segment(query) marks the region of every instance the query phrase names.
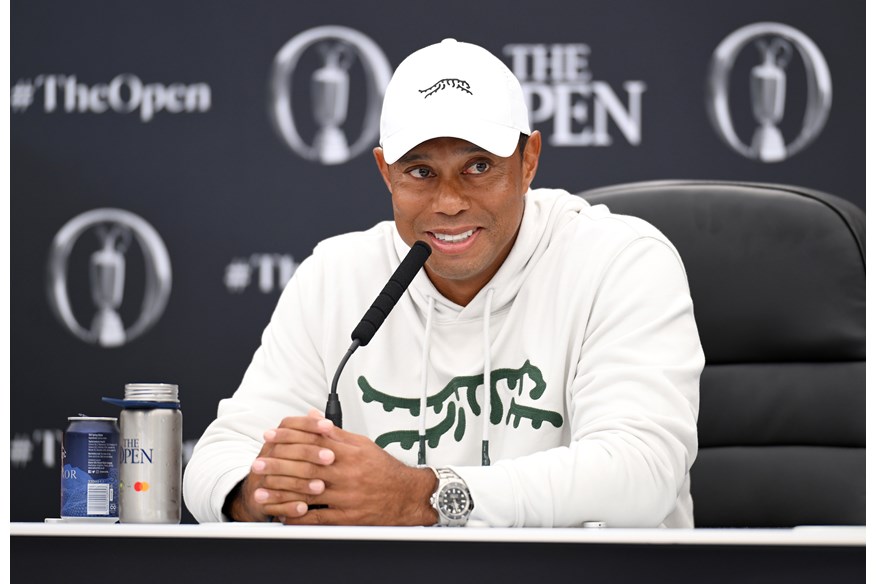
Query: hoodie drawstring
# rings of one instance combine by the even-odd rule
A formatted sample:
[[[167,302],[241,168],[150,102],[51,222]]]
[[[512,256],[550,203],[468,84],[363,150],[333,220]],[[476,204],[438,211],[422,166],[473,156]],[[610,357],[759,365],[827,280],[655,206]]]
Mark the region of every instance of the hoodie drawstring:
[[[482,437],[482,466],[490,466],[489,447],[489,437],[491,406],[491,389],[490,328],[490,323],[491,307],[494,290],[489,288],[486,295],[483,320],[484,320],[484,402],[483,432]]]
[[[491,308],[494,291],[491,287],[487,290],[483,315],[484,325],[483,331],[484,355],[483,429],[482,438],[482,466],[490,466],[489,447],[489,435],[491,404],[490,400],[492,381],[491,377],[490,340],[490,322]],[[419,440],[418,453],[418,465],[426,465],[426,416],[428,395],[427,393],[431,332],[435,300],[431,295],[428,299],[428,308],[426,320],[425,337],[422,351],[420,412],[418,436]]]
[[[428,297],[428,308],[426,322],[425,336],[422,354],[421,367],[422,385],[420,405],[418,465],[426,465],[426,422],[427,400],[427,393],[429,366],[430,342],[431,337],[432,319],[435,303],[434,297]]]

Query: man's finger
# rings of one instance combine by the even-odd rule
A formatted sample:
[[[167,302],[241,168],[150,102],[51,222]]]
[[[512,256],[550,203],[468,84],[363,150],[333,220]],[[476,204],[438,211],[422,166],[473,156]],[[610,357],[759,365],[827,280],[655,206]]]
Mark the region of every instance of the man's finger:
[[[308,504],[300,499],[281,503],[270,503],[263,506],[264,512],[268,515],[276,517],[283,517],[285,521],[294,520],[308,513]]]
[[[351,520],[347,512],[329,507],[325,508],[308,509],[305,513],[291,516],[288,515],[284,517],[283,523],[287,525],[353,525],[357,523]]]
[[[322,419],[317,423],[318,431],[326,437],[338,442],[353,445],[361,444],[363,436],[354,433],[348,432],[336,426],[329,419]]]
[[[299,498],[303,495],[317,495],[322,494],[325,490],[326,486],[324,481],[320,479],[308,479],[293,477],[274,475],[264,476],[259,486],[267,490],[278,491],[283,491],[296,494]]]
[[[300,430],[304,432],[320,433],[316,426],[319,421],[318,420],[309,416],[289,416],[282,419],[277,427],[280,428],[288,428],[291,430]]]
[[[322,472],[324,465],[303,461],[295,461],[273,458],[258,458],[253,463],[251,467],[252,474],[266,476],[275,475],[300,478],[305,479],[316,479],[321,478]]]
[[[269,452],[258,457],[255,461],[271,459],[308,462],[321,465],[331,464],[335,459],[333,451],[329,448],[323,446],[306,444],[276,444]]]
[[[270,429],[264,432],[263,436],[266,443],[279,444],[287,443],[306,444],[314,444],[322,438],[323,432],[309,432],[298,429],[292,429],[284,427],[279,427],[274,429]]]

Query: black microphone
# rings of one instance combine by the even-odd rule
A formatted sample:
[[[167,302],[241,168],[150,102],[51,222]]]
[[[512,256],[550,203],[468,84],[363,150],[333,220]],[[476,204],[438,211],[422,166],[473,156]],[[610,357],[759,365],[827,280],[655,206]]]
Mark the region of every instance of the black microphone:
[[[354,341],[359,340],[361,346],[367,345],[419,271],[424,265],[432,250],[424,241],[416,241],[410,250],[350,336]]]
[[[340,363],[333,380],[325,411],[325,417],[329,419],[338,427],[342,427],[342,415],[341,408],[337,394],[337,384],[342,370],[352,354],[358,347],[367,345],[419,271],[424,265],[432,251],[429,245],[422,241],[416,241],[382,290],[351,334],[353,342]]]

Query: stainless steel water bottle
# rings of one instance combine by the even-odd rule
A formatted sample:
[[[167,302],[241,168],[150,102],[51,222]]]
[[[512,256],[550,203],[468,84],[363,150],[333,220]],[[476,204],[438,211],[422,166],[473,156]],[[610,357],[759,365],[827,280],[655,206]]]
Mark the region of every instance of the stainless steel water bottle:
[[[108,402],[121,406],[119,456],[119,519],[121,523],[179,523],[181,518],[182,432],[182,418],[177,385],[160,383],[134,383],[125,385],[124,400],[103,398]]]

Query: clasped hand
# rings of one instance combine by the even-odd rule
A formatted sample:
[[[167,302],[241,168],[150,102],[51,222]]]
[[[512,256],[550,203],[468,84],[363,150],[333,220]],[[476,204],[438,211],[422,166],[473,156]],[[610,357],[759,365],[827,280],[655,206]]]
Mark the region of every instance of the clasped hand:
[[[264,521],[274,517],[286,524],[381,525],[434,525],[437,516],[427,501],[436,483],[431,470],[408,467],[387,453],[367,437],[349,432],[335,426],[315,409],[306,416],[284,418],[278,428],[264,432],[265,442],[248,475],[232,508],[232,514],[237,520]]]

